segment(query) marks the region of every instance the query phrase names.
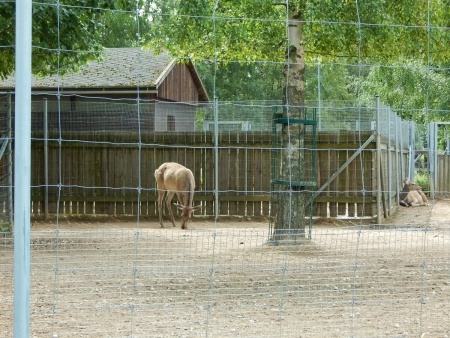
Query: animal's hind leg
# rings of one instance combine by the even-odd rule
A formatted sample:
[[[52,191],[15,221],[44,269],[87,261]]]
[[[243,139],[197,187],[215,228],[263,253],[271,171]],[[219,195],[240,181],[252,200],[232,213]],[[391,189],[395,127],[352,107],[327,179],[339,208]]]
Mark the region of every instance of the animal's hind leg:
[[[169,192],[168,190],[166,198],[166,205],[169,211],[170,216],[172,223],[174,227],[176,226],[175,223],[174,216],[173,214],[171,202],[174,195],[174,192]]]
[[[159,222],[162,228],[164,227],[163,222],[163,212],[162,208],[165,192],[164,190],[158,190],[158,208]]]
[[[422,199],[423,203],[423,205],[428,206],[429,204],[429,202],[426,196],[423,192],[424,191],[420,190],[418,192]]]
[[[404,200],[400,200],[399,203],[400,205],[405,207],[409,207],[409,206]]]

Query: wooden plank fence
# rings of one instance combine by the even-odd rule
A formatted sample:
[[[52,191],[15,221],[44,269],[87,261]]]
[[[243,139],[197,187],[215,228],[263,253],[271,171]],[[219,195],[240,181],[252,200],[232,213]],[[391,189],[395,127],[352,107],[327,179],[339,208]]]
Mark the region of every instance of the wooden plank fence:
[[[446,153],[439,153],[437,156],[437,174],[435,187],[436,195],[440,197],[444,197],[448,198],[450,195],[450,154]]]
[[[131,133],[67,133],[61,136],[51,134],[48,143],[49,213],[54,214],[58,212],[67,215],[136,215],[139,211],[142,216],[157,217],[154,171],[161,163],[168,161],[178,162],[188,167],[193,171],[197,183],[195,198],[196,204],[201,203],[203,208],[195,214],[214,215],[214,153],[213,134],[209,132],[195,133],[144,133],[140,135]],[[221,132],[219,139],[219,215],[269,216],[272,134],[263,132]],[[314,217],[375,217],[376,213],[376,144],[374,140],[317,196],[314,202]],[[317,137],[316,174],[317,187],[322,186],[333,174],[370,136],[371,132],[342,131],[337,133],[319,132]],[[44,143],[40,135],[33,135],[32,148],[32,216],[44,215]],[[406,164],[407,150],[383,147],[383,171],[389,172],[387,156],[390,152]],[[395,198],[395,193],[385,193],[386,205]],[[397,181],[405,174],[403,169],[391,181]],[[399,166],[398,159],[394,165]]]

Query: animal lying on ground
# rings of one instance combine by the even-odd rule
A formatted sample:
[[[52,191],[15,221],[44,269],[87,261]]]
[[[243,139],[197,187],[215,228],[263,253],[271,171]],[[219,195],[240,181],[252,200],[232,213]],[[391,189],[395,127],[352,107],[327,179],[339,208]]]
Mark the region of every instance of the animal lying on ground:
[[[403,179],[403,188],[399,195],[400,199],[399,205],[407,207],[414,206],[424,206],[429,205],[428,200],[426,196],[423,192],[421,187],[417,184],[413,182],[408,179]]]
[[[165,162],[154,172],[158,193],[158,205],[159,221],[162,229],[164,227],[162,217],[162,204],[165,196],[166,205],[169,211],[170,217],[174,227],[176,227],[172,210],[171,202],[174,195],[176,192],[179,203],[174,203],[181,212],[181,229],[187,229],[187,223],[191,218],[193,211],[197,210],[200,206],[192,207],[195,185],[194,177],[191,171],[185,167],[175,162]]]

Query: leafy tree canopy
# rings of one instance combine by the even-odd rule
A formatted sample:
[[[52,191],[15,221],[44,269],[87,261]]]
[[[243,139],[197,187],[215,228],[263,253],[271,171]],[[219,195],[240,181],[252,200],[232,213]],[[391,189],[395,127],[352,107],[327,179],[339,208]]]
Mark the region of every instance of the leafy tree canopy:
[[[394,61],[405,59],[413,59],[436,64],[450,58],[450,49],[448,48],[450,15],[448,0],[412,1],[407,0],[391,1],[378,0],[358,2],[352,1],[297,0],[288,2],[289,6],[277,5],[273,1],[225,0],[220,1],[208,0],[193,0],[189,1],[175,0],[153,0],[151,20],[157,28],[151,31],[147,38],[147,42],[154,47],[167,49],[174,55],[181,57],[204,58],[230,61],[283,60],[286,46],[286,12],[298,10],[298,20],[304,21],[302,42],[307,56],[311,58],[319,56],[326,58],[369,58],[373,60]]]
[[[252,79],[246,82],[246,88],[252,88],[254,79],[267,79],[253,75],[264,69],[280,69],[285,59],[286,48],[288,44],[286,19],[291,12],[298,11],[296,18],[302,22],[301,40],[305,51],[304,57],[308,65],[313,65],[319,57],[324,64],[335,61],[355,65],[355,67],[335,66],[324,66],[322,74],[323,78],[322,99],[349,99],[350,94],[362,95],[373,104],[373,95],[381,95],[386,102],[396,106],[402,95],[401,108],[406,109],[406,96],[410,96],[408,106],[426,107],[423,94],[419,101],[411,87],[418,85],[417,77],[412,83],[408,80],[413,74],[403,74],[401,83],[395,83],[398,72],[388,75],[393,68],[388,66],[408,63],[412,67],[434,66],[439,68],[450,59],[449,38],[450,13],[448,0],[411,1],[406,0],[392,1],[377,0],[365,1],[298,0],[285,2],[240,0],[194,0],[190,1],[172,0],[154,0],[149,11],[153,29],[145,36],[144,43],[156,48],[169,50],[172,55],[190,58],[215,67],[215,88],[220,99],[239,99],[243,96],[242,88],[238,88],[239,79],[243,80],[247,72]],[[311,67],[306,67],[305,78],[305,99],[316,99],[317,77]],[[271,80],[274,85],[279,85],[273,93],[263,97],[278,98],[284,79],[274,71]],[[428,105],[438,101],[440,106],[448,109],[448,105],[440,90],[428,98]],[[376,84],[375,73],[383,72],[393,80]],[[378,67],[372,72],[369,67],[360,65],[385,65],[389,68]],[[423,67],[419,72],[423,79],[427,72]],[[421,82],[421,86],[442,81],[436,81]],[[209,88],[213,87],[212,79],[205,82]],[[263,93],[267,94],[270,83],[266,83]],[[370,81],[362,88],[362,81]],[[428,95],[435,88],[428,87]],[[407,86],[401,90],[397,89],[402,85]],[[265,64],[262,68],[257,62]],[[436,72],[430,76],[435,78]]]
[[[94,58],[100,57],[102,49],[102,38],[105,31],[105,18],[111,14],[110,10],[119,10],[128,11],[131,16],[142,1],[134,2],[123,0],[84,0],[80,6],[80,1],[74,0],[66,0],[61,2],[54,0],[45,0],[38,2],[34,2],[32,11],[32,36],[33,52],[32,65],[33,73],[37,75],[45,75],[58,72],[62,73],[77,70],[80,65]],[[14,69],[15,19],[15,1],[0,3],[0,79],[10,75]]]
[[[278,63],[262,62],[255,62],[242,64],[237,62],[229,62],[216,69],[216,64],[212,62],[199,61],[196,65],[203,82],[209,93],[214,93],[217,98],[222,101],[280,101],[282,96],[281,89],[282,78],[281,74],[282,64]]]
[[[145,17],[141,15],[137,15],[133,12],[109,11],[103,15],[103,32],[102,37],[99,42],[103,47],[109,48],[132,47],[140,46],[140,37],[151,29],[149,20]]]
[[[401,64],[395,64],[388,66],[374,66],[361,86],[362,93],[361,98],[363,102],[373,101],[373,95],[379,95],[383,98],[383,102],[389,104],[396,109],[401,116],[406,119],[411,119],[419,123],[430,121],[441,121],[448,120],[448,111],[450,108],[450,99],[448,95],[450,91],[450,78],[446,72],[437,68],[429,69],[425,66],[421,65],[418,62],[411,61]]]

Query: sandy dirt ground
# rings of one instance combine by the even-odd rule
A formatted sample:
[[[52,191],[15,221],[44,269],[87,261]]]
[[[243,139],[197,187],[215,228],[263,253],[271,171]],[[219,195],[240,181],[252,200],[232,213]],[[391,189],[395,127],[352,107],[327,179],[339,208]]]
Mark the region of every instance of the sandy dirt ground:
[[[75,219],[52,222],[35,221],[32,225],[30,332],[32,337],[450,337],[450,200],[436,200],[429,207],[401,208],[381,225],[355,220],[323,220],[314,224],[311,239],[298,241],[291,245],[270,245],[269,223],[265,220],[228,219],[218,221],[195,219],[186,231],[171,226],[161,230],[156,220],[94,219],[87,221]],[[12,240],[3,237],[1,245],[0,321],[4,337],[12,336],[13,297],[12,292]]]

